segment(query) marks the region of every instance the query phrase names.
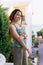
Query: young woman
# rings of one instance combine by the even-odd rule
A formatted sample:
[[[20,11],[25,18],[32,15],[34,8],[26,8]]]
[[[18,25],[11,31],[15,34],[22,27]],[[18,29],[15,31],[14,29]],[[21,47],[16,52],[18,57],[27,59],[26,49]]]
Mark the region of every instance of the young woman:
[[[10,27],[10,32],[13,37],[14,41],[14,48],[13,53],[14,61],[14,65],[27,65],[26,54],[26,49],[29,54],[30,57],[32,55],[32,53],[26,45],[26,35],[24,31],[25,31],[21,23],[21,25],[17,24],[20,23],[21,20],[23,15],[22,16],[22,12],[18,9],[16,9],[11,13],[10,18],[11,22]]]

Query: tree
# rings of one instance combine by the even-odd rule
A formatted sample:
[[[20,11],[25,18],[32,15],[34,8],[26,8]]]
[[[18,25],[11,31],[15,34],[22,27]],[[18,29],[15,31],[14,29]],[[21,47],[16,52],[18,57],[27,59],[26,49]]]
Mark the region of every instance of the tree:
[[[32,32],[32,41],[33,43],[35,39],[35,35],[33,30]]]
[[[11,52],[12,52],[13,45],[9,39],[9,26],[10,22],[8,16],[0,6],[0,54],[1,52],[4,56],[5,54],[5,56],[7,60],[8,61],[9,61],[9,57]]]
[[[42,36],[43,39],[43,29],[41,29],[41,30],[37,32],[37,36]]]

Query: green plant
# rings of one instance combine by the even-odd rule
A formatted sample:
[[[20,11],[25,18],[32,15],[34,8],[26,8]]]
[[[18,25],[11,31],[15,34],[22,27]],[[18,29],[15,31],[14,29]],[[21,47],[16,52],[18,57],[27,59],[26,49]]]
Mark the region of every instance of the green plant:
[[[43,29],[41,29],[41,30],[37,32],[37,36],[42,36],[43,39]]]
[[[34,47],[38,47],[39,45],[39,40],[36,40],[34,43]]]
[[[13,44],[9,39],[9,26],[10,22],[8,16],[0,6],[0,54],[1,52],[4,56],[5,55],[7,61],[9,61],[9,57],[11,52],[12,52]]]
[[[32,41],[33,43],[35,39],[35,35],[32,35]]]
[[[35,35],[33,30],[32,32],[32,41],[33,43],[35,39]]]
[[[28,65],[33,65],[31,61],[32,61],[32,60],[28,58]]]

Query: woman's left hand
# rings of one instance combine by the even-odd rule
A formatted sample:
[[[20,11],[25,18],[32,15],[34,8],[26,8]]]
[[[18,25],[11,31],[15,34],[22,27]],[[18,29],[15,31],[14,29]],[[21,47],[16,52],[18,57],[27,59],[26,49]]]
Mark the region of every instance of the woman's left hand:
[[[25,33],[24,38],[24,39],[28,37],[27,36]]]

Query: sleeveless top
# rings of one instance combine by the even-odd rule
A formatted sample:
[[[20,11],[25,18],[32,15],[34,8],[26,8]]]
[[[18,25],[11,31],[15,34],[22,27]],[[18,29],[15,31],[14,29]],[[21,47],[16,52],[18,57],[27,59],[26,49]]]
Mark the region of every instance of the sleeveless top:
[[[20,29],[19,30],[16,26],[16,30],[19,35],[22,35],[24,32],[24,28],[23,27]],[[22,47],[22,45],[16,40],[14,40],[14,46],[18,47]],[[23,39],[23,40],[26,45],[26,39]]]

